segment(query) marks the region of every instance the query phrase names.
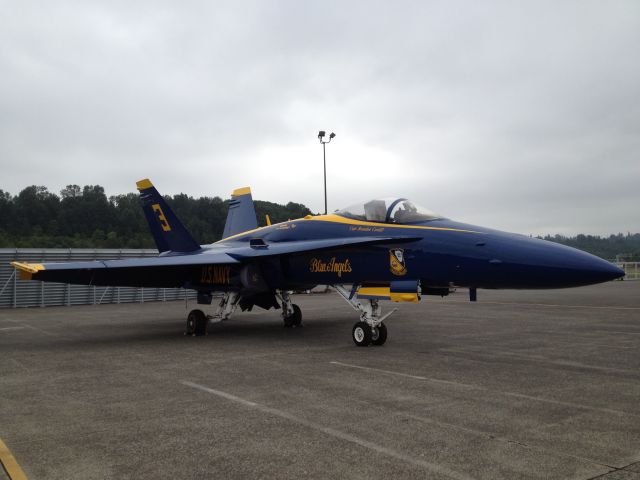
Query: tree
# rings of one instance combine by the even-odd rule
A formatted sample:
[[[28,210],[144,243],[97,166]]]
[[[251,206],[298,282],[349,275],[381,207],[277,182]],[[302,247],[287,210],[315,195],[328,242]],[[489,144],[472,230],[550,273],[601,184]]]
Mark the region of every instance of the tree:
[[[68,185],[63,189],[62,189],[60,193],[62,199],[80,197],[82,194],[81,186],[73,184],[75,185]]]
[[[60,206],[60,202],[58,196],[48,191],[47,187],[34,185],[23,189],[14,200],[15,212],[15,223],[14,228],[26,235],[32,234],[33,230],[36,226],[44,232],[50,232],[57,235],[55,228]]]

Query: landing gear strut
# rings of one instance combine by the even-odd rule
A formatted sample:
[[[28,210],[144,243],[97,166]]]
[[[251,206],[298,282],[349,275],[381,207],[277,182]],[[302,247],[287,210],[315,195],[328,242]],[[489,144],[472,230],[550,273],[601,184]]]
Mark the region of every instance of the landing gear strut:
[[[185,335],[200,336],[207,334],[207,327],[209,322],[214,323],[226,320],[230,317],[237,307],[240,297],[239,292],[226,292],[223,296],[213,316],[207,315],[201,310],[197,309],[190,312],[187,318]]]
[[[281,301],[282,305],[282,312],[284,327],[288,328],[301,326],[302,320],[302,315],[300,307],[297,305],[292,303],[291,298],[288,292],[284,291],[280,291],[280,292],[276,294]]]
[[[226,320],[232,315],[236,308],[240,299],[240,294],[237,292],[226,292],[223,296],[214,315],[209,317],[210,323],[215,323]]]
[[[354,299],[355,291],[347,289],[340,285],[334,285],[335,290],[357,311],[360,313],[360,321],[355,324],[352,330],[352,339],[357,346],[368,346],[372,344],[378,346],[383,345],[387,339],[387,326],[382,322],[398,309],[392,310],[382,317],[381,310],[377,299]]]

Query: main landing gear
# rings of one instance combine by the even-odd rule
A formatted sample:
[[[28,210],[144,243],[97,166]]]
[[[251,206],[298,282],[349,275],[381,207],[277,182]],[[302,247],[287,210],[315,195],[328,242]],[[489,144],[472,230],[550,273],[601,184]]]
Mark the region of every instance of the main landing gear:
[[[209,322],[214,323],[226,320],[230,317],[237,307],[240,297],[239,292],[226,292],[223,296],[213,316],[206,315],[202,310],[196,309],[191,311],[187,317],[186,328],[185,335],[198,336],[206,335]]]
[[[192,310],[187,317],[185,335],[196,336],[206,335],[208,324],[228,320],[239,304],[241,298],[239,292],[227,292],[222,297],[214,315],[206,315],[202,310],[198,309]],[[289,293],[285,291],[280,291],[275,293],[282,306],[283,323],[285,327],[298,327],[302,325],[302,315],[300,307],[292,302]]]
[[[203,311],[198,309],[194,309],[188,314],[187,319],[185,335],[197,336],[201,336],[206,334],[208,320],[206,316]]]
[[[381,310],[377,299],[354,299],[355,291],[351,291],[340,285],[333,285],[337,292],[356,310],[360,313],[360,321],[353,326],[352,333],[352,338],[355,344],[362,347],[372,345],[381,346],[387,341],[387,326],[382,322],[398,309],[392,310],[382,317]]]
[[[282,312],[284,327],[287,328],[298,327],[302,325],[302,315],[300,307],[297,305],[292,303],[291,298],[288,292],[284,291],[281,291],[275,295],[281,300],[282,308]]]

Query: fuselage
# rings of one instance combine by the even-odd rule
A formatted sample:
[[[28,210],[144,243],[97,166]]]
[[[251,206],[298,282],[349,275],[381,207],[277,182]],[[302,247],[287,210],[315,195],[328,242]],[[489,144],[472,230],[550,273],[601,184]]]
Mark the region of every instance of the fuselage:
[[[354,220],[337,215],[321,215],[282,223],[246,232],[205,247],[205,251],[214,251],[260,239],[267,245],[282,242],[331,238],[350,238],[359,236],[406,237],[406,241],[366,246],[338,248],[322,251],[293,254],[280,258],[260,261],[261,272],[270,288],[293,288],[319,284],[382,284],[405,279],[419,280],[423,286],[440,287],[451,286],[500,289],[539,289],[572,287],[597,283],[621,277],[625,272],[609,262],[580,250],[539,239],[462,223],[445,219],[438,219],[407,225],[401,225]],[[389,257],[399,248],[404,268],[394,270]]]

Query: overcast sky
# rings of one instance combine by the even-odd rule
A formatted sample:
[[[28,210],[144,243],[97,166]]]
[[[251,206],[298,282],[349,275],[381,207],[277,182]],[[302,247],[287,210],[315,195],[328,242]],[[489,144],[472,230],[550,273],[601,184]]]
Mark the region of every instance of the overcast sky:
[[[279,202],[300,201],[315,211],[323,210],[322,149],[316,137],[319,129],[338,134],[327,148],[329,211],[376,196],[404,196],[456,220],[527,234],[640,232],[640,1],[427,2],[371,1],[354,2],[260,1],[252,2],[70,1],[42,2],[0,0],[0,188],[15,194],[30,184],[46,185],[55,193],[68,184],[103,184],[108,195],[135,191],[135,181],[148,176],[162,193],[227,197],[234,188],[250,185],[255,198]]]

